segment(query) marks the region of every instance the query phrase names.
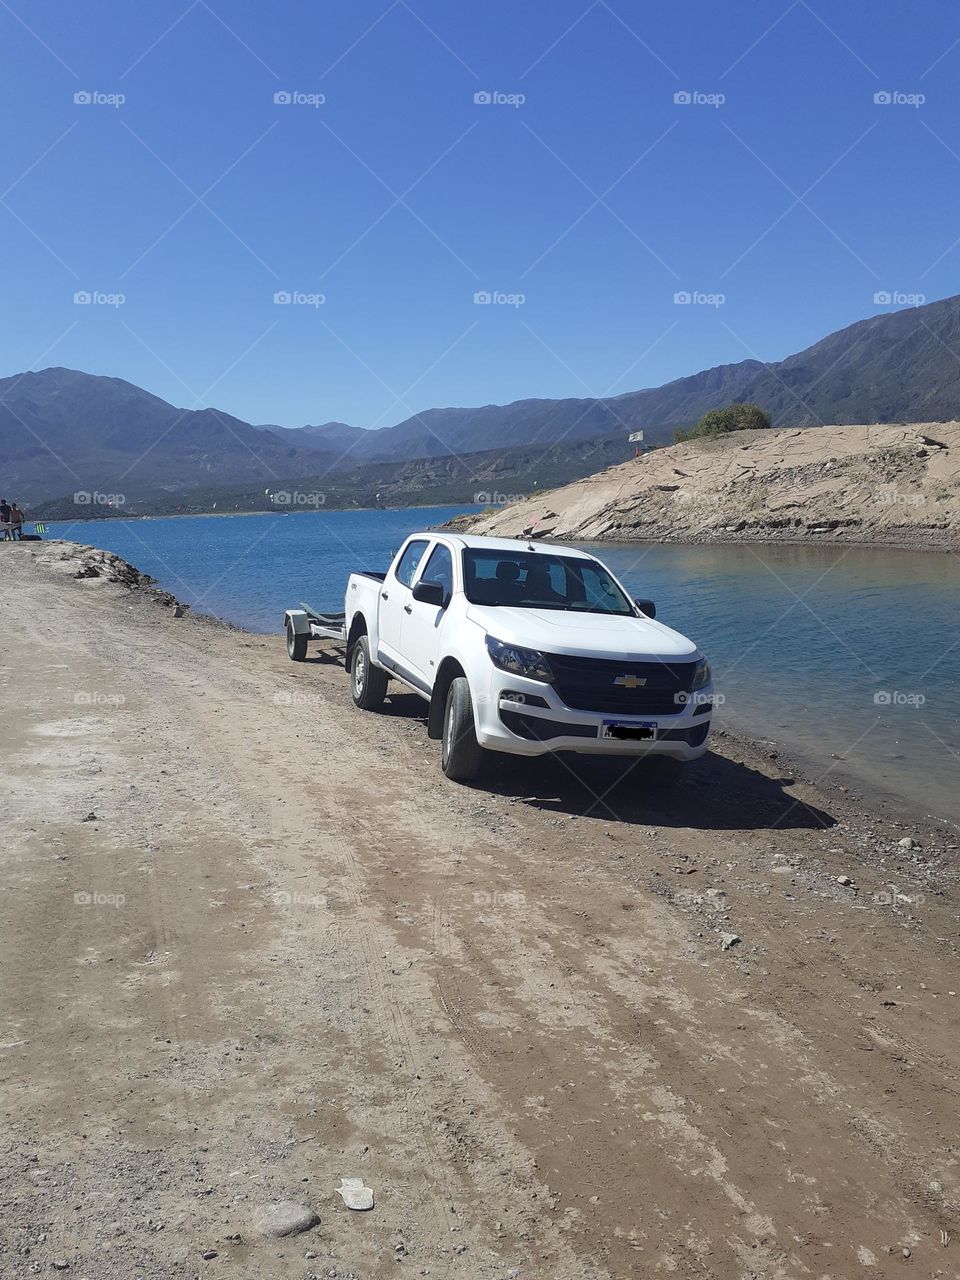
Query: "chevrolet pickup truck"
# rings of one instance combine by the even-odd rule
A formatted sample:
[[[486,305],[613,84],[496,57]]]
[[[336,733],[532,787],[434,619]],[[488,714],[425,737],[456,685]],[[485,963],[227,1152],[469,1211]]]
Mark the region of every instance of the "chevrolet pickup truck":
[[[532,757],[552,752],[654,757],[664,761],[687,762],[706,752],[713,704],[710,665],[690,640],[656,620],[653,602],[633,599],[606,566],[588,553],[548,543],[426,532],[409,536],[386,573],[354,572],[347,582],[344,614],[327,618],[306,607],[285,613],[289,657],[302,660],[310,636],[343,639],[354,704],[370,712],[382,706],[391,679],[429,702],[428,734],[441,742],[442,772],[459,783],[477,780],[490,751]]]

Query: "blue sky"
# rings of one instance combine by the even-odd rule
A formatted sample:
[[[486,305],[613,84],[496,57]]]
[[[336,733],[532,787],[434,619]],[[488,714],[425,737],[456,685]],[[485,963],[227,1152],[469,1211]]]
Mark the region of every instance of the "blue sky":
[[[391,424],[425,407],[620,393],[742,358],[778,359],[878,310],[876,294],[942,296],[958,292],[960,9],[941,0],[918,6],[776,0],[658,5],[630,0],[452,3],[439,0],[260,3],[244,0],[154,0],[148,7],[105,1],[4,0],[0,10],[4,278],[1,374],[59,364],[126,378],[180,405],[213,404],[247,420],[292,425],[338,419],[364,426]]]

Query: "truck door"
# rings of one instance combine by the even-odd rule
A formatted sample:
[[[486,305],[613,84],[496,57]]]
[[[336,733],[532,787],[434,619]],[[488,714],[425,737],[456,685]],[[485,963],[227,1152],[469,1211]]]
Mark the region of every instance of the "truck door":
[[[415,581],[419,583],[433,582],[443,587],[445,604],[441,607],[416,600],[411,597],[402,624],[401,641],[405,660],[414,672],[431,689],[436,678],[436,665],[441,645],[441,635],[447,607],[453,592],[454,576],[453,555],[445,544],[436,542],[425,565]]]
[[[404,664],[400,647],[401,625],[407,614],[403,611],[412,604],[411,585],[429,544],[429,539],[412,539],[406,546],[388,573],[381,587],[378,618],[379,634],[378,651],[399,665]]]

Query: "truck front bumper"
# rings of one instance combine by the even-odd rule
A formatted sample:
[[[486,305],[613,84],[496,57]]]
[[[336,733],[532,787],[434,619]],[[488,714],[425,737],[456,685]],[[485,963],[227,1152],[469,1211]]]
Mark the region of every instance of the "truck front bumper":
[[[508,688],[493,680],[491,688],[475,697],[475,717],[478,741],[483,748],[524,756],[538,756],[553,752],[573,752],[585,754],[621,756],[665,756],[684,761],[696,759],[707,751],[713,705],[711,685],[691,695],[675,714],[655,716],[620,715],[567,708],[548,685],[511,677]],[[612,722],[628,730],[651,735],[638,738],[622,738],[606,736]]]

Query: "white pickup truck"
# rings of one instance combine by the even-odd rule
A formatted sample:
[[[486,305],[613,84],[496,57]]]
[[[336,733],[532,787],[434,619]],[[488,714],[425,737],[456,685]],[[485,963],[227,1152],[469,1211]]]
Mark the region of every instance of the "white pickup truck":
[[[657,621],[652,601],[633,601],[608,568],[587,553],[553,544],[425,532],[408,537],[386,573],[353,573],[347,583],[344,616],[325,617],[306,607],[285,613],[289,657],[302,661],[310,637],[343,638],[355,705],[367,711],[381,707],[391,678],[429,701],[428,735],[442,741],[442,768],[448,778],[466,783],[479,776],[488,751],[534,756],[557,751],[607,755],[652,756],[677,762],[692,760],[706,752],[713,703],[710,665],[691,641]]]

